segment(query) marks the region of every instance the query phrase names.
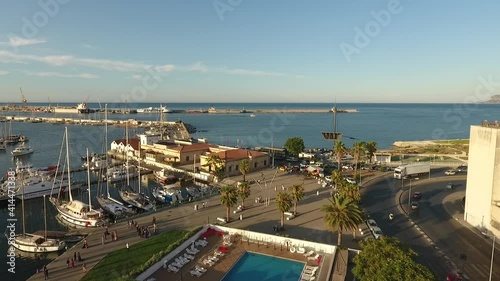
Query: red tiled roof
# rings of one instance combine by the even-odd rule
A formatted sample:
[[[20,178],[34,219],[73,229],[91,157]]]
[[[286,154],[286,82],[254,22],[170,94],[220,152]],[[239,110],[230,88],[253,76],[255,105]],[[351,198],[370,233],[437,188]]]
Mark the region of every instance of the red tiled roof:
[[[128,139],[128,143],[134,150],[138,150],[139,148],[140,141],[139,138],[130,138],[132,139]],[[127,142],[127,140],[125,139],[120,139],[113,141],[118,144],[123,143],[124,146]]]
[[[181,152],[185,152],[201,150],[207,150],[211,147],[216,147],[215,145],[207,144],[194,144],[190,145],[181,145],[170,147],[167,148],[169,149],[176,150]]]
[[[260,157],[258,156],[266,155],[266,153],[251,150],[243,149],[233,149],[235,150],[230,150],[219,152],[216,154],[218,155],[220,159],[224,160],[245,159],[249,158],[249,156],[254,157]]]

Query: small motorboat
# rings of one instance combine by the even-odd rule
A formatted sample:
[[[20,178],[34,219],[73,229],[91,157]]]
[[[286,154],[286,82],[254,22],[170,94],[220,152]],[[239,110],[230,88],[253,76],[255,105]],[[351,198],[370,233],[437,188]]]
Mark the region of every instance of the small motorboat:
[[[13,156],[20,156],[30,154],[34,152],[34,150],[29,146],[25,146],[24,144],[17,147],[11,152]]]

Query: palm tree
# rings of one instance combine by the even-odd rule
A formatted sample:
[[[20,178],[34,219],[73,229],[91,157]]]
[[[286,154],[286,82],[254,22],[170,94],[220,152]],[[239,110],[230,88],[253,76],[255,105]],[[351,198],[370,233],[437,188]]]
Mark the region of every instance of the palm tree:
[[[229,222],[230,218],[230,208],[234,206],[237,203],[238,197],[237,191],[235,187],[230,185],[223,187],[221,190],[221,194],[220,201],[221,199],[221,204],[226,207],[226,221]]]
[[[360,158],[361,157],[365,154],[365,148],[366,144],[363,142],[355,142],[353,145],[352,150],[354,158],[355,166],[354,178],[356,179],[357,175],[357,169]]]
[[[239,161],[239,165],[238,167],[240,172],[243,176],[243,180],[245,183],[246,178],[245,178],[247,173],[250,171],[250,165],[247,159],[243,159]]]
[[[369,157],[370,163],[372,163],[372,159],[374,155],[374,154],[377,150],[377,143],[373,141],[371,141],[366,143],[365,148]]]
[[[330,199],[329,200],[329,204],[321,206],[321,211],[324,212],[324,219],[325,227],[332,232],[338,230],[338,246],[341,247],[342,237],[342,232],[349,230],[356,231],[359,224],[363,221],[363,217],[362,212],[359,206],[352,199],[341,194],[337,194]]]
[[[244,200],[250,196],[251,192],[251,190],[249,184],[245,181],[239,183],[237,193],[238,191],[238,196],[241,200],[241,206],[243,210],[245,207]]]
[[[291,189],[291,191],[290,195],[293,202],[294,207],[293,210],[294,215],[296,215],[297,211],[297,203],[304,198],[304,187],[300,184],[294,184]]]
[[[338,165],[338,169],[341,170],[342,168],[341,163],[341,159],[344,154],[346,150],[344,143],[341,141],[337,141],[335,144],[334,149],[333,149],[336,156]]]
[[[217,154],[213,153],[207,157],[207,159],[206,164],[203,166],[208,166],[209,170],[209,172],[212,172],[212,168],[215,170],[217,170],[217,168],[223,165],[223,161],[222,160]]]
[[[336,185],[334,186],[338,189],[347,182],[344,178],[342,173],[340,169],[339,169],[332,171],[332,182]]]
[[[284,224],[284,213],[289,211],[292,206],[292,199],[290,195],[286,192],[282,191],[277,194],[276,200],[277,208],[281,215],[281,225],[283,228]]]
[[[347,183],[345,184],[340,186],[339,190],[338,188],[338,193],[350,198],[354,201],[354,202],[359,203],[361,196],[359,188],[357,185],[345,182]]]

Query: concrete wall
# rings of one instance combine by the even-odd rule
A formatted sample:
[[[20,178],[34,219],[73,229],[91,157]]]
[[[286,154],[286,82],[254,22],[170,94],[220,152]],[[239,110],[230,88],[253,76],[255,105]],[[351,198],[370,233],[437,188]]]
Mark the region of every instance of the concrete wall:
[[[482,231],[487,230],[491,231],[495,235],[500,237],[500,225],[497,230],[492,226],[491,221],[494,216],[500,222],[500,208],[494,205],[493,200],[500,200],[500,128],[494,128],[478,126],[471,126],[470,137],[468,169],[464,220]]]

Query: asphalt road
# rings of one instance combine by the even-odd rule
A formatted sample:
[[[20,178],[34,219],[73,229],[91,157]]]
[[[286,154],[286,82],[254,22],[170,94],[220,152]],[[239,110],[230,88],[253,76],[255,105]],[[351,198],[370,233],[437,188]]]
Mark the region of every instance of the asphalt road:
[[[396,196],[398,191],[402,188],[402,183],[405,187],[410,184],[408,180],[401,181],[393,178],[390,176],[370,183],[368,187],[361,189],[362,197],[362,207],[364,211],[369,212],[371,216],[377,223],[385,235],[398,238],[402,243],[415,251],[418,255],[418,261],[427,267],[442,281],[452,268],[445,259],[413,225],[408,220],[405,215],[401,213],[397,206],[398,202]],[[447,168],[432,169],[431,178],[442,175]],[[388,217],[391,212],[395,216],[391,222]],[[413,180],[412,184],[417,181]]]
[[[424,231],[453,261],[472,280],[488,280],[490,267],[492,246],[491,242],[478,234],[478,231],[474,231],[463,225],[463,210],[461,206],[461,200],[465,195],[466,177],[462,176],[453,176],[451,177],[443,177],[427,182],[418,183],[412,187],[412,192],[417,191],[422,192],[422,197],[419,209],[410,212],[411,217]],[[494,257],[493,274],[492,280],[500,280],[500,251],[497,250]],[[454,190],[447,190],[445,187],[447,183],[453,183],[459,186]],[[407,209],[408,196],[408,192],[405,192],[402,197],[402,201]],[[467,256],[466,260],[459,258],[463,253]]]

